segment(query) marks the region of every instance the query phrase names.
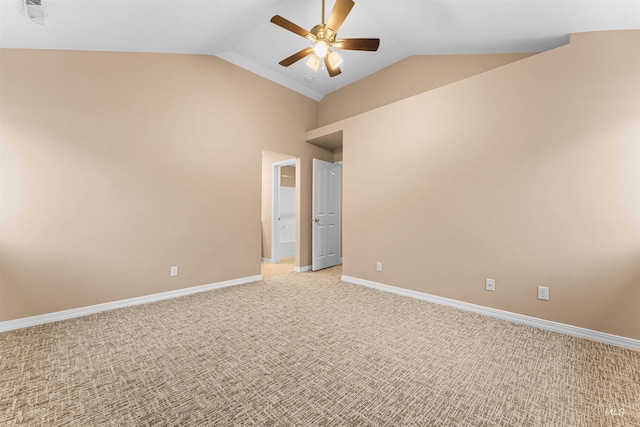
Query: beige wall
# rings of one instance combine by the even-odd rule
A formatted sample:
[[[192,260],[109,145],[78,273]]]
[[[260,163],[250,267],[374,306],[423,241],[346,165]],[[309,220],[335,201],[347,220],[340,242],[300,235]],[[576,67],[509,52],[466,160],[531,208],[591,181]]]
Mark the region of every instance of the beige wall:
[[[491,55],[444,55],[412,56],[401,61],[324,97],[320,102],[319,109],[319,122],[320,126],[350,117],[454,82],[530,56],[532,54],[493,54]]]
[[[295,166],[282,166],[281,169],[280,181],[280,185],[286,187],[295,187]]]
[[[286,152],[300,158],[302,216],[310,218],[311,158],[333,159],[333,153],[303,142],[305,131],[317,126],[317,103],[305,97],[219,59],[209,56],[1,49],[0,54],[0,133],[1,170],[0,197],[0,320],[6,320],[260,274],[261,151]],[[297,234],[302,265],[309,265],[311,223],[303,222]],[[181,274],[175,278],[168,277],[170,266],[179,265]]]
[[[400,87],[402,73],[392,69],[330,95],[319,104],[218,59],[204,56],[19,50],[0,50],[0,321],[258,274],[260,253],[261,154],[264,149],[301,158],[296,173],[300,218],[311,218],[311,158],[336,159],[336,154],[303,142],[303,132],[325,122],[369,112],[343,121],[347,169],[344,173],[344,274],[633,338],[640,339],[640,87],[639,32],[612,32],[574,35],[572,44],[476,75],[498,65],[472,72],[463,66],[451,81],[440,80],[425,89],[414,81],[407,92]],[[310,265],[311,223],[301,220],[296,236],[298,266]],[[366,88],[389,72],[399,96],[385,86],[378,95]],[[551,301],[542,303],[534,297],[537,284],[550,286]],[[497,292],[484,292],[484,277],[497,279]],[[180,265],[180,277],[169,278],[169,266]],[[381,105],[434,88],[428,92],[370,111]],[[375,273],[375,261],[384,262],[384,272]],[[272,108],[262,108],[267,98]]]
[[[343,179],[341,179],[340,186],[341,184],[340,191],[340,203],[341,207],[340,216],[340,256],[342,259],[342,253],[343,241],[342,239],[344,226],[343,219],[344,218],[342,213],[343,209],[342,210],[343,202]],[[334,160],[333,158],[334,163],[343,161],[343,151],[342,146],[333,150],[334,154]],[[342,170],[344,170],[344,165],[342,165]],[[342,172],[341,175],[342,178]]]
[[[334,150],[334,156],[333,161],[335,162],[342,161],[343,159],[343,151],[342,147],[340,147],[335,149]]]
[[[348,166],[344,172],[344,274],[351,276],[636,339],[640,338],[640,30],[579,34],[567,45],[372,111],[344,121],[344,158]],[[550,287],[550,302],[535,298],[538,284]],[[496,278],[496,292],[484,291],[484,277]],[[384,272],[375,272],[375,261],[383,262]]]

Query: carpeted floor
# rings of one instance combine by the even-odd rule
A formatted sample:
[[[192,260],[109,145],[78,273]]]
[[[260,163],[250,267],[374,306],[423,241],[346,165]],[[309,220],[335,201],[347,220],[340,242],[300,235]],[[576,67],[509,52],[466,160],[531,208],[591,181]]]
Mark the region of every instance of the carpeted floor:
[[[422,426],[561,426],[640,425],[640,352],[557,334],[340,282],[340,267],[314,273],[287,273],[268,277],[262,281],[0,334],[0,425],[6,426]]]
[[[295,258],[285,258],[280,260],[280,262],[276,264],[267,263],[265,262],[261,263],[261,273],[264,278],[268,278],[277,275],[294,271],[295,265]]]

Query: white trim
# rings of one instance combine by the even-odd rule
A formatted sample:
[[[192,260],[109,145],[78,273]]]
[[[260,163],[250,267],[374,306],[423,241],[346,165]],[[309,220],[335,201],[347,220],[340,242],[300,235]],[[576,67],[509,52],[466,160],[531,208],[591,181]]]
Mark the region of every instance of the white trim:
[[[541,329],[596,341],[606,344],[630,348],[636,350],[640,350],[640,340],[633,339],[552,321],[483,306],[415,291],[348,276],[342,275],[341,280],[346,282],[417,299],[462,310],[521,324],[532,326]]]
[[[280,259],[287,258],[291,258],[295,257],[295,250],[292,252],[288,252],[282,253],[281,251],[280,255],[279,253]],[[292,243],[290,242],[280,242],[281,244],[284,243]]]
[[[307,85],[297,82],[250,60],[243,56],[230,51],[215,55],[224,60],[247,70],[253,73],[261,76],[278,84],[319,102],[325,95],[321,92],[311,88]]]
[[[105,311],[169,299],[202,292],[238,285],[255,282],[262,280],[262,275],[255,275],[241,278],[165,292],[153,294],[121,300],[50,313],[7,321],[0,322],[0,332],[2,332],[34,326],[74,318],[81,317]]]
[[[307,266],[300,267],[296,266],[294,267],[294,271],[297,272],[306,272],[311,270],[311,266],[309,265]]]
[[[334,164],[342,166],[343,165],[343,161],[341,160],[342,161],[338,161],[334,162]]]
[[[274,260],[273,260],[269,258],[261,258],[261,262],[270,263],[275,264]]]

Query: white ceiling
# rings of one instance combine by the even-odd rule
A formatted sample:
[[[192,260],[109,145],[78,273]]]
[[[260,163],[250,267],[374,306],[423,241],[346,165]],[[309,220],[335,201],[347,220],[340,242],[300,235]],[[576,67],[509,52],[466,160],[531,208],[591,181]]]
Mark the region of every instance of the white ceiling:
[[[378,52],[340,51],[343,57],[342,74],[331,79],[324,70],[312,71],[303,60],[287,68],[280,66],[279,61],[308,46],[310,42],[268,22],[276,13],[308,30],[320,22],[321,0],[43,0],[48,11],[43,27],[20,15],[20,0],[0,0],[0,47],[78,50],[173,53],[214,55],[317,100],[325,95],[411,55],[540,52],[567,43],[569,34],[575,32],[622,29],[640,29],[640,0],[358,0],[339,32],[340,38],[361,37],[379,37],[381,42]],[[327,15],[336,0],[326,0]],[[312,84],[305,82],[304,76],[314,76]]]

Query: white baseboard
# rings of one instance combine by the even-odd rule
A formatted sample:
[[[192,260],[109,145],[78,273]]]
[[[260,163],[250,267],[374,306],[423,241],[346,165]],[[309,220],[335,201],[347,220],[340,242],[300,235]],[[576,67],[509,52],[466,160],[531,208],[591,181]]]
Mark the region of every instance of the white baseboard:
[[[268,258],[261,258],[261,262],[269,263],[273,263],[273,260]]]
[[[254,282],[262,280],[262,275],[257,275],[209,284],[192,287],[121,300],[50,313],[7,321],[0,322],[0,332],[2,332],[34,326],[88,315],[104,311],[154,302],[217,289]]]
[[[294,267],[294,271],[297,272],[305,272],[310,271],[312,270],[312,266],[310,265],[302,267]],[[340,259],[340,263],[337,265],[342,265],[342,259]]]
[[[400,295],[476,313],[487,316],[535,327],[541,329],[601,342],[607,344],[630,348],[636,350],[640,350],[640,340],[633,339],[552,321],[474,304],[415,291],[348,276],[342,275],[342,281]]]

